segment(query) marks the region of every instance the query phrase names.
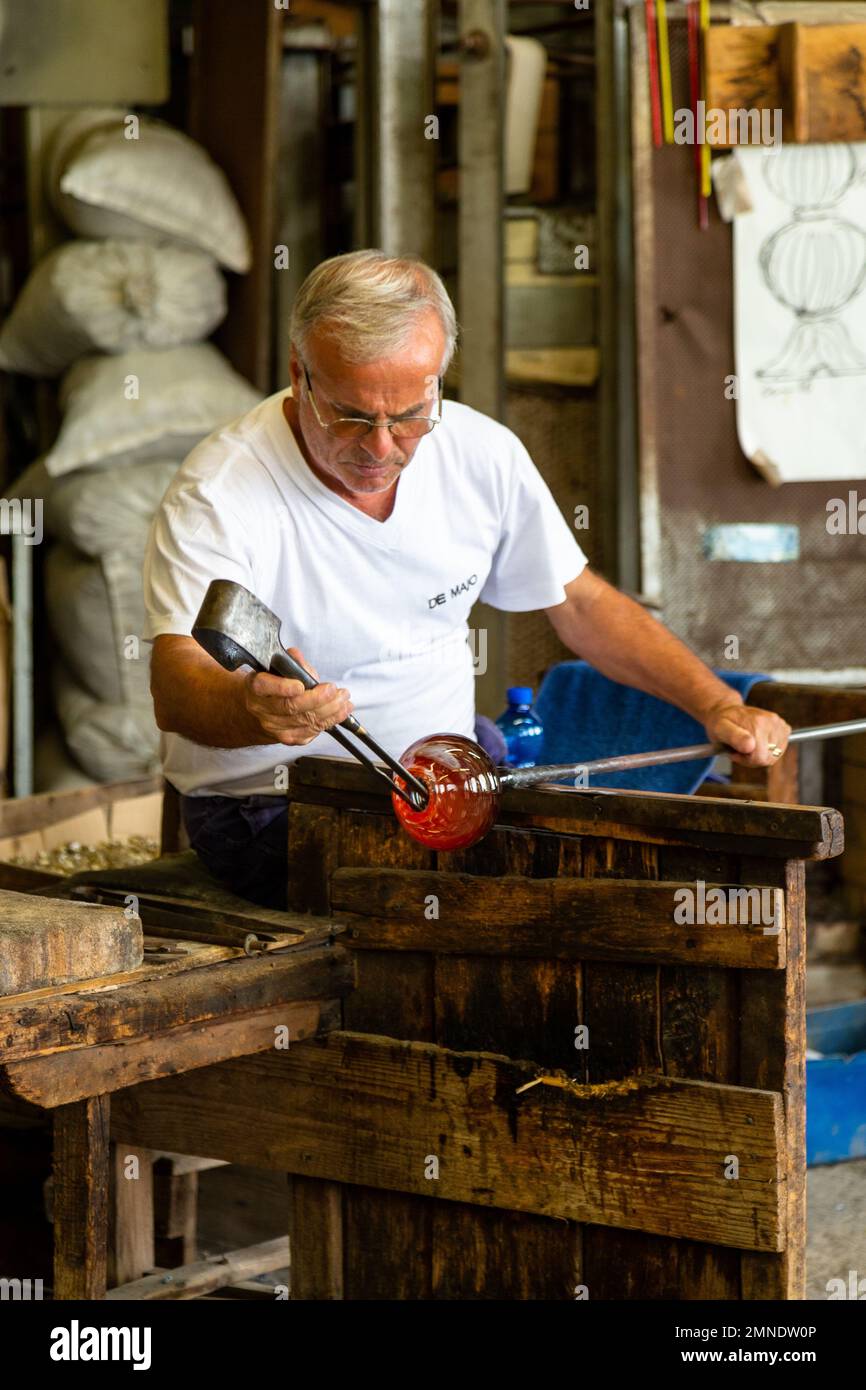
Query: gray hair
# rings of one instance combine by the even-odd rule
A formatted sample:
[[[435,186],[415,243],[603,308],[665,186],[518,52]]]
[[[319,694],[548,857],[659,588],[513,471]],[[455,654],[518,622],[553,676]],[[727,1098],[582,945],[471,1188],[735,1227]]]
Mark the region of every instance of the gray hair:
[[[458,331],[454,307],[440,276],[419,258],[390,256],[380,250],[366,249],[332,257],[319,264],[305,279],[295,298],[290,323],[290,338],[299,354],[304,355],[311,330],[320,325],[332,330],[339,337],[340,349],[348,362],[366,363],[385,353],[390,355],[408,345],[418,316],[431,308],[437,313],[447,340],[441,370],[443,375],[454,353]]]

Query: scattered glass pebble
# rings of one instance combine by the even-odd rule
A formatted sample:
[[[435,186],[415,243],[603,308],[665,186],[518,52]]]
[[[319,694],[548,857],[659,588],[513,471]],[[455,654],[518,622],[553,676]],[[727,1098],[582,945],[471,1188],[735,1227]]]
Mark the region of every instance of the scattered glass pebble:
[[[77,841],[71,841],[48,851],[42,851],[32,857],[18,856],[12,858],[7,862],[21,867],[36,868],[66,875],[71,875],[85,870],[121,867],[145,863],[158,857],[159,847],[157,840],[142,836],[131,836],[126,839],[111,839],[92,845],[83,845]]]

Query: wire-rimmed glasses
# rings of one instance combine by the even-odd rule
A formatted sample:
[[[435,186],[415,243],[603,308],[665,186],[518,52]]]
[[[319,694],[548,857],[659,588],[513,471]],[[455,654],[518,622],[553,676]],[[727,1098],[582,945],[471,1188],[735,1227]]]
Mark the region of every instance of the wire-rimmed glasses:
[[[394,439],[415,439],[430,433],[441,418],[442,377],[438,378],[437,398],[440,412],[435,416],[409,415],[379,422],[362,417],[340,417],[331,421],[325,421],[322,417],[313,393],[309,371],[306,365],[302,363],[310,401],[319,426],[337,438],[348,440],[362,439],[374,429],[387,428]]]

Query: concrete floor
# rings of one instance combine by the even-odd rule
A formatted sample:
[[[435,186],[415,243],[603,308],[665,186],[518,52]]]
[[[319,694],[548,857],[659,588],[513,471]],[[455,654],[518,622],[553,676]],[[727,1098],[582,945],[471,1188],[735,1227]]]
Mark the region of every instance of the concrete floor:
[[[849,1270],[857,1271],[857,1280],[866,1280],[866,1158],[810,1169],[807,1178],[808,1225],[806,1279],[806,1296],[810,1299],[828,1299],[827,1282],[839,1277],[849,1284]],[[866,1299],[866,1281],[861,1296]]]
[[[840,1277],[848,1286],[850,1270],[857,1271],[857,1280],[866,1280],[866,1158],[808,1169],[807,1178],[807,1210],[808,1214],[806,1296],[811,1299],[828,1299],[827,1282]],[[818,930],[816,944],[818,950],[810,953],[806,976],[807,1007],[817,1007],[866,997],[866,968],[861,961],[836,954],[837,950],[855,947],[860,923],[850,941],[843,940],[844,929],[852,924],[841,921]]]

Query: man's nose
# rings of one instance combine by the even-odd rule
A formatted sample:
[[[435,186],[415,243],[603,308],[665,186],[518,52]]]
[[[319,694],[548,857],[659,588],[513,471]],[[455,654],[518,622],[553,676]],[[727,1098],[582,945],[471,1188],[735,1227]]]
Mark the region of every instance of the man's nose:
[[[373,459],[384,460],[392,452],[393,444],[389,429],[383,426],[374,426],[362,440],[362,447]]]

